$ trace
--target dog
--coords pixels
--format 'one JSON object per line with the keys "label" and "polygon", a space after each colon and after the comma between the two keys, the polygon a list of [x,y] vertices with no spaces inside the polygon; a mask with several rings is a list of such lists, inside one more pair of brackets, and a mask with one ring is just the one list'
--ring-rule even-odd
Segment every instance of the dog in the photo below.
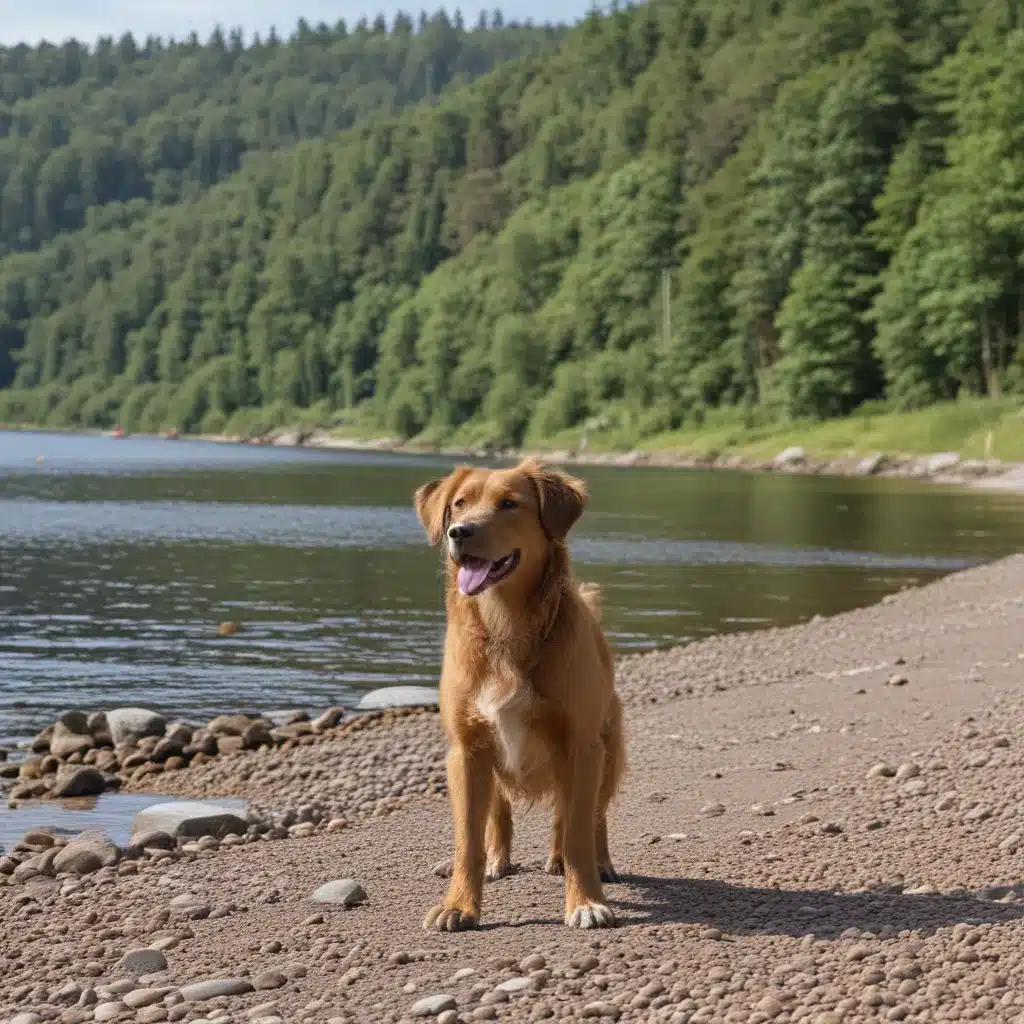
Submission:
{"label": "dog", "polygon": [[615,915],[605,900],[601,883],[618,881],[608,849],[607,810],[626,766],[621,703],[615,691],[613,658],[600,624],[600,588],[575,582],[565,539],[587,505],[585,483],[528,458],[512,469],[496,470],[459,466],[449,476],[423,484],[415,493],[414,507],[432,545],[445,544],[447,626],[440,686],[440,716],[448,742],[447,775],[455,838],[450,887],[444,901],[428,911],[423,928],[449,932],[473,928],[479,924],[484,879],[494,880],[511,873],[512,803],[547,801],[554,807],[547,872],[565,876],[565,924],[576,929],[614,927]]}

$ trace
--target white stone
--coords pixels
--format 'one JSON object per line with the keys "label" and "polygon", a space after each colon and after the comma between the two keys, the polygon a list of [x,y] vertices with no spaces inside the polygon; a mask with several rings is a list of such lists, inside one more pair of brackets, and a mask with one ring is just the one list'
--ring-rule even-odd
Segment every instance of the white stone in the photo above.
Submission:
{"label": "white stone", "polygon": [[236,808],[212,802],[198,801],[171,801],[150,806],[139,812],[133,820],[132,829],[133,833],[156,830],[180,837],[195,838],[209,835],[219,838],[228,834],[242,834],[248,829],[248,823]]}
{"label": "white stone", "polygon": [[369,711],[400,707],[416,707],[425,706],[434,707],[439,704],[439,688],[413,685],[385,687],[369,692],[362,697],[357,706],[358,711]]}

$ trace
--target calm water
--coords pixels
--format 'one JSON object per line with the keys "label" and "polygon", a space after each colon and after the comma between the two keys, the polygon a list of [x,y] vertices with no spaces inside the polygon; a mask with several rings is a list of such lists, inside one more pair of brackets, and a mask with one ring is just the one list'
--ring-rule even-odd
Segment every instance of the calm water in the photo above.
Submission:
{"label": "calm water", "polygon": [[[384,684],[436,682],[443,622],[438,556],[428,548],[409,504],[415,486],[451,465],[445,459],[216,445],[197,442],[0,433],[0,745],[25,738],[65,707],[94,709],[134,703],[197,719],[221,711],[327,706]],[[1011,495],[955,491],[911,483],[587,467],[593,501],[571,544],[582,577],[605,585],[606,621],[614,644],[621,651],[671,644],[716,632],[792,623],[868,603],[909,583],[1024,548],[1024,501]],[[217,638],[217,623],[230,618],[243,627],[232,639]]]}

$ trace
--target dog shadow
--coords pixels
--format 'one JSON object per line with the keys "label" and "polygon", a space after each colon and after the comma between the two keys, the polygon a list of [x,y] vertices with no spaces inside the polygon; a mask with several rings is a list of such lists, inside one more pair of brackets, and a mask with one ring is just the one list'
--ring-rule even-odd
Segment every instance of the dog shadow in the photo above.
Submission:
{"label": "dog shadow", "polygon": [[619,886],[609,886],[607,893],[621,925],[688,924],[719,928],[725,935],[781,935],[800,938],[810,933],[821,939],[837,939],[850,928],[872,933],[910,931],[926,934],[957,924],[1007,923],[1024,918],[1024,905],[1003,903],[971,893],[914,895],[880,891],[860,893],[744,887],[716,880],[636,875],[623,875],[621,880],[632,893],[615,893]]}

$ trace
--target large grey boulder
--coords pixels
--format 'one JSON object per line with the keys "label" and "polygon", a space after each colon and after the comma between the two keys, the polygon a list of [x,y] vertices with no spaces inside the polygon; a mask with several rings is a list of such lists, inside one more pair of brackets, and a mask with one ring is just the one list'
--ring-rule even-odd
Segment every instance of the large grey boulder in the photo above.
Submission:
{"label": "large grey boulder", "polygon": [[107,713],[106,718],[112,740],[115,746],[130,740],[136,740],[148,736],[163,736],[166,728],[166,719],[161,715],[146,708],[117,708]]}
{"label": "large grey boulder", "polygon": [[212,802],[198,801],[171,801],[150,806],[136,814],[132,826],[133,833],[157,830],[183,838],[199,838],[210,835],[219,838],[229,834],[245,834],[249,823],[235,808]]}
{"label": "large grey boulder", "polygon": [[369,711],[403,707],[436,707],[439,703],[439,689],[432,687],[404,685],[376,689],[364,695],[357,706],[358,711]]}
{"label": "large grey boulder", "polygon": [[54,858],[52,866],[55,873],[72,872],[79,874],[86,874],[117,863],[120,858],[120,849],[105,836],[83,834],[63,847]]}
{"label": "large grey boulder", "polygon": [[105,779],[99,770],[90,766],[78,766],[70,765],[63,767],[58,771],[54,785],[52,795],[56,798],[69,798],[91,796],[103,793],[106,787]]}

